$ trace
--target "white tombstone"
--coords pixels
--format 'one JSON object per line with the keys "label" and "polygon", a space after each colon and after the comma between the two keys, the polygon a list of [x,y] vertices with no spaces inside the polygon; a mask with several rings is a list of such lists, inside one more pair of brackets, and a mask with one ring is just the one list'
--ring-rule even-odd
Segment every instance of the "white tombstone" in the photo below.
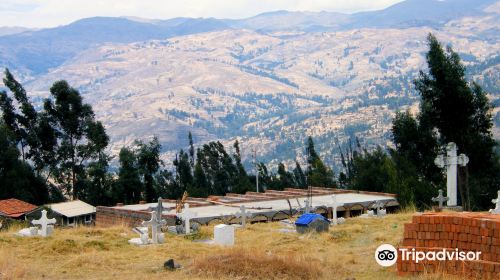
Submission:
{"label": "white tombstone", "polygon": [[443,195],[443,191],[440,189],[438,192],[438,196],[433,198],[432,199],[433,202],[438,202],[439,208],[443,208],[443,203],[449,200],[449,198],[448,197],[444,197]]}
{"label": "white tombstone", "polygon": [[148,227],[135,227],[137,228],[133,228],[133,231],[139,234],[140,237],[138,238],[133,238],[128,241],[130,244],[137,245],[146,245],[150,243]]}
{"label": "white tombstone", "polygon": [[240,218],[241,220],[241,226],[244,228],[246,225],[246,218],[252,218],[252,214],[248,212],[246,212],[246,208],[245,205],[241,205],[240,208],[240,212],[236,213],[235,216],[236,218]]}
{"label": "white tombstone", "polygon": [[438,167],[442,168],[446,167],[447,173],[447,196],[449,199],[447,202],[447,206],[457,206],[457,165],[466,166],[470,159],[465,155],[461,154],[457,157],[457,145],[453,142],[449,142],[446,148],[447,152],[446,155],[442,154],[437,156],[434,162]]}
{"label": "white tombstone", "polygon": [[337,219],[337,224],[344,224],[345,222],[345,218],[341,217]]}
{"label": "white tombstone", "polygon": [[151,226],[151,230],[152,234],[151,237],[153,245],[154,244],[160,244],[158,236],[161,234],[161,226],[166,224],[166,220],[162,220],[158,221],[157,218],[156,211],[152,211],[152,213],[151,220],[142,222],[142,226]]}
{"label": "white tombstone", "polygon": [[198,215],[190,209],[188,203],[186,203],[181,213],[180,213],[176,215],[184,221],[185,229],[185,234],[190,234],[190,220]]}
{"label": "white tombstone", "polygon": [[47,211],[42,209],[41,214],[41,218],[38,220],[33,220],[31,223],[34,225],[41,225],[41,229],[37,232],[40,236],[45,237],[49,236],[53,231],[53,224],[57,223],[55,218],[49,219],[47,217]]}
{"label": "white tombstone", "polygon": [[500,214],[500,189],[497,194],[497,198],[492,200],[492,204],[493,203],[495,204],[495,208],[494,209],[490,209],[490,211],[489,212],[493,214]]}
{"label": "white tombstone", "polygon": [[332,203],[330,205],[332,209],[332,225],[334,225],[338,224],[337,213],[337,207],[340,206],[342,206],[337,203],[337,200],[336,195],[332,195]]}
{"label": "white tombstone", "polygon": [[375,214],[373,210],[367,210],[367,216],[369,217],[373,217]]}
{"label": "white tombstone", "polygon": [[24,228],[18,231],[17,235],[25,237],[30,237],[39,235],[38,234],[38,227],[30,227],[28,228]]}
{"label": "white tombstone", "polygon": [[381,201],[378,201],[371,207],[374,208],[377,210],[377,213],[376,213],[378,217],[382,217],[386,215],[386,210],[381,208],[385,206],[384,205]]}
{"label": "white tombstone", "polygon": [[232,226],[224,224],[219,224],[214,227],[214,243],[218,245],[231,246],[233,246],[235,242],[235,228]]}

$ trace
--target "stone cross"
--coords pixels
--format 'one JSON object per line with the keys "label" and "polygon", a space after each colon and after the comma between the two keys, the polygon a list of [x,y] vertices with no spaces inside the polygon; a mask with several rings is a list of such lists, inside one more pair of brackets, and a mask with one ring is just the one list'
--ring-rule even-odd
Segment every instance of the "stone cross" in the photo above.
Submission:
{"label": "stone cross", "polygon": [[49,225],[57,223],[55,218],[49,219],[47,217],[47,212],[46,210],[42,210],[41,213],[41,218],[38,220],[33,220],[31,223],[34,225],[40,225],[41,227],[40,235],[44,237],[48,236],[49,235],[48,228]]}
{"label": "stone cross", "polygon": [[492,204],[493,203],[495,204],[495,208],[490,210],[490,213],[495,214],[500,214],[500,189],[497,194],[497,198],[492,200]]}
{"label": "stone cross", "polygon": [[307,199],[305,201],[304,199],[305,207],[305,213],[310,213],[311,209],[310,201]]}
{"label": "stone cross", "polygon": [[382,214],[381,212],[383,206],[384,208],[384,204],[380,201],[376,201],[376,203],[371,207],[374,208],[377,210],[377,216],[381,216]]}
{"label": "stone cross", "polygon": [[444,197],[443,195],[443,191],[441,189],[437,192],[439,193],[437,197],[432,198],[433,203],[434,202],[438,202],[439,204],[439,208],[441,208],[443,207],[443,203],[449,200],[449,198],[448,197]]}
{"label": "stone cross", "polygon": [[434,162],[438,167],[442,168],[446,167],[447,173],[447,196],[449,199],[447,202],[447,206],[457,206],[457,165],[466,166],[470,159],[465,155],[461,154],[457,157],[457,147],[455,143],[449,142],[446,148],[447,152],[446,155],[442,154],[437,156]]}
{"label": "stone cross", "polygon": [[246,218],[251,218],[252,216],[252,214],[248,212],[246,212],[246,208],[245,205],[241,205],[240,208],[240,212],[236,213],[234,217],[241,218],[241,223],[242,227],[245,227],[246,225]]}
{"label": "stone cross", "polygon": [[191,210],[190,211],[189,205],[190,204],[186,203],[183,210],[182,211],[178,216],[184,221],[185,225],[185,234],[190,234],[190,219],[191,219],[197,216],[196,213]]}
{"label": "stone cross", "polygon": [[152,211],[151,215],[151,220],[142,222],[142,226],[151,226],[152,232],[152,243],[157,244],[159,243],[159,234],[161,233],[161,229],[160,231],[162,225],[166,224],[166,221],[164,220],[157,220],[157,216],[156,211]]}
{"label": "stone cross", "polygon": [[338,206],[336,195],[332,195],[332,201],[331,205],[332,209],[332,220],[334,225],[338,224],[337,223],[337,208],[339,205]]}
{"label": "stone cross", "polygon": [[156,205],[155,211],[157,216],[157,220],[159,221],[163,220],[162,219],[163,210],[165,209],[162,204],[162,199],[160,196],[158,199],[157,207]]}

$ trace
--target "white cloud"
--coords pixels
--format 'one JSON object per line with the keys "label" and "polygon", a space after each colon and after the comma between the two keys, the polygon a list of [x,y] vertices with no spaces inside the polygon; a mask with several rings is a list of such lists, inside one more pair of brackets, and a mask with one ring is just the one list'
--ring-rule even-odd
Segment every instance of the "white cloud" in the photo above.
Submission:
{"label": "white cloud", "polygon": [[148,18],[165,19],[176,17],[205,17],[228,18],[241,18],[253,16],[260,13],[277,10],[308,11],[323,11],[351,12],[380,9],[401,1],[402,0],[180,0],[55,0],[2,0],[0,4],[0,26],[50,27],[69,23],[78,19],[95,16],[132,16]]}

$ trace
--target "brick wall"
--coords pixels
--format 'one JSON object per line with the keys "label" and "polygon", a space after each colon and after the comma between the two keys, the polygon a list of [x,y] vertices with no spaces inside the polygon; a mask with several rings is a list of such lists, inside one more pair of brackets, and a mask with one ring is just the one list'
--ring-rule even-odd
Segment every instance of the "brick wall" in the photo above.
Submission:
{"label": "brick wall", "polygon": [[[111,207],[98,206],[96,210],[96,226],[101,226],[124,225],[128,227],[133,227],[140,226],[143,221],[151,220],[151,213],[146,211],[139,211],[122,209],[110,208]],[[163,219],[167,220],[167,225],[175,225],[175,217],[168,215],[163,215]]]}
{"label": "brick wall", "polygon": [[439,251],[445,248],[453,252],[457,247],[461,251],[481,251],[479,261],[426,261],[417,263],[413,261],[404,261],[399,256],[397,266],[400,275],[415,274],[440,271],[446,273],[473,277],[481,279],[500,279],[500,215],[492,215],[487,213],[453,212],[443,212],[439,213],[427,213],[414,216],[411,223],[404,224],[404,237],[401,248],[406,248],[410,250],[414,248],[418,251]]}

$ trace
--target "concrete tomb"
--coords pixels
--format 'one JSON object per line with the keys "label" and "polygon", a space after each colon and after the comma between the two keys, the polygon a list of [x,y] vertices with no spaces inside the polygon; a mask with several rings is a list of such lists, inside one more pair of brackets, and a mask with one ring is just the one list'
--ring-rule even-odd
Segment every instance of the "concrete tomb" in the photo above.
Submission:
{"label": "concrete tomb", "polygon": [[330,221],[326,218],[319,214],[306,213],[301,216],[297,219],[295,223],[296,229],[297,232],[303,234],[301,233],[314,232],[312,231],[319,232],[327,232],[329,229],[330,225]]}
{"label": "concrete tomb", "polygon": [[224,224],[219,224],[214,227],[214,244],[226,246],[233,246],[235,242],[235,229],[233,226]]}

